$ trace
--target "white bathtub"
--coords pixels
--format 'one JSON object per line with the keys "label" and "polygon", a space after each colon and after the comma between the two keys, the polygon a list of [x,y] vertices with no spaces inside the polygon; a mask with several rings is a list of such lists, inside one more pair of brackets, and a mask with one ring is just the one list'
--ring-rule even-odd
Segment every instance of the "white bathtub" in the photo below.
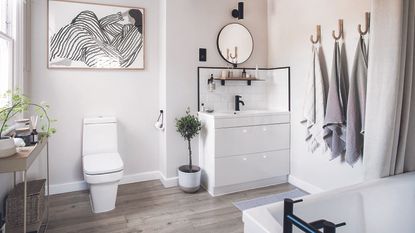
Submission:
{"label": "white bathtub", "polygon": [[[346,226],[338,228],[336,232],[343,233],[415,233],[415,172],[402,175],[381,179],[323,193],[311,195],[303,198],[303,202],[294,205],[294,214],[306,221],[310,222],[321,219],[325,219],[334,223],[346,222]],[[283,206],[283,202],[271,204],[243,211],[244,233],[282,233]],[[302,232],[297,229],[293,232]]]}

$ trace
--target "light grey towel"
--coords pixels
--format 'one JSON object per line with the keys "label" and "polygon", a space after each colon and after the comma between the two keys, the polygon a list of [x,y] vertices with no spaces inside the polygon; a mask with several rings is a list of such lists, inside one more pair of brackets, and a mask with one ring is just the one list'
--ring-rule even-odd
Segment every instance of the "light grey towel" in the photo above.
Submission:
{"label": "light grey towel", "polygon": [[350,82],[350,89],[348,97],[348,102],[347,117],[348,121],[347,125],[346,146],[346,162],[353,166],[362,154],[363,150],[365,121],[365,109],[366,101],[367,81],[368,57],[366,47],[363,38],[360,38],[355,55],[353,67]]}
{"label": "light grey towel", "polygon": [[345,138],[346,124],[347,98],[348,94],[348,84],[347,61],[344,43],[340,49],[339,42],[335,41],[332,67],[332,71],[329,84],[326,112],[324,124],[324,138],[331,152],[332,158],[333,159],[344,153],[346,146],[346,136]]}
{"label": "light grey towel", "polygon": [[326,102],[326,77],[325,62],[323,53],[319,44],[318,46],[313,46],[312,53],[311,67],[310,67],[306,89],[306,93],[303,112],[303,118],[300,122],[306,125],[306,135],[305,139],[308,144],[309,150],[313,152],[321,146],[325,146],[323,136],[324,131],[323,130],[324,119]]}

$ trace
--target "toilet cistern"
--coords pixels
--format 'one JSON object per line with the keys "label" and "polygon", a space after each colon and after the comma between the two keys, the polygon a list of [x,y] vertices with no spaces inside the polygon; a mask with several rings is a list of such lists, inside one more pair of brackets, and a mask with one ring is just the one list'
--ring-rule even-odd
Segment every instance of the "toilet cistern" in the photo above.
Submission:
{"label": "toilet cistern", "polygon": [[235,111],[240,111],[240,105],[241,103],[244,107],[245,103],[241,100],[242,96],[238,95],[236,95],[235,98]]}

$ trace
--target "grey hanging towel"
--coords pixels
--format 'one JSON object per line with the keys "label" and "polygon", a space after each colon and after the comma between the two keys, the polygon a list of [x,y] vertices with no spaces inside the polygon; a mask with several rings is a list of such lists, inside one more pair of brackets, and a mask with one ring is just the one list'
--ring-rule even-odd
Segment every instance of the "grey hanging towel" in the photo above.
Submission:
{"label": "grey hanging towel", "polygon": [[329,84],[326,112],[324,124],[324,139],[331,151],[332,159],[333,159],[343,154],[346,148],[346,138],[345,134],[346,128],[346,115],[347,107],[348,85],[347,61],[344,43],[340,49],[339,42],[335,41],[332,67],[332,71]]}
{"label": "grey hanging towel", "polygon": [[350,83],[350,89],[348,97],[347,121],[346,150],[346,162],[353,166],[357,162],[363,151],[365,120],[365,113],[367,81],[368,57],[365,43],[362,37],[361,37],[358,44],[354,60]]}
{"label": "grey hanging towel", "polygon": [[306,93],[303,112],[303,118],[301,121],[306,127],[306,135],[305,139],[308,144],[309,150],[313,152],[321,146],[324,146],[323,133],[324,133],[323,129],[325,109],[326,103],[326,73],[324,68],[325,64],[324,57],[320,45],[316,45],[318,46],[313,46],[311,66],[309,71],[306,89]]}

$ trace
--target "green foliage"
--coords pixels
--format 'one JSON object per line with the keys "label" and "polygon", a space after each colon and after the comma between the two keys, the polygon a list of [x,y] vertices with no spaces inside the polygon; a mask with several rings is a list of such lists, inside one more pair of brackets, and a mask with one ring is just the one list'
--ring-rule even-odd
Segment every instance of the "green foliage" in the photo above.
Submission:
{"label": "green foliage", "polygon": [[176,119],[176,124],[177,132],[179,132],[184,139],[189,141],[193,138],[198,135],[198,134],[201,129],[201,123],[196,116],[190,114],[190,108],[187,108],[186,113],[186,115],[178,119]]}
{"label": "green foliage", "polygon": [[39,104],[32,103],[30,99],[22,94],[21,94],[19,90],[13,91],[15,92],[10,91],[6,92],[3,97],[9,100],[9,103],[5,106],[0,108],[0,123],[1,127],[0,130],[0,134],[6,130],[8,126],[7,124],[16,114],[27,112],[29,109],[29,107],[33,107],[35,112],[38,114],[40,122],[45,123],[41,126],[42,134],[46,136],[50,136],[55,133],[56,133],[56,129],[51,127],[51,123],[57,122],[53,119],[48,116],[49,105],[43,102]]}
{"label": "green foliage", "polygon": [[176,126],[177,132],[179,132],[184,139],[187,140],[188,144],[189,158],[189,171],[191,172],[193,171],[192,166],[192,156],[191,143],[191,139],[198,135],[200,130],[201,130],[201,123],[197,117],[193,115],[190,114],[190,108],[188,107],[186,111],[186,115],[178,119],[176,119]]}

